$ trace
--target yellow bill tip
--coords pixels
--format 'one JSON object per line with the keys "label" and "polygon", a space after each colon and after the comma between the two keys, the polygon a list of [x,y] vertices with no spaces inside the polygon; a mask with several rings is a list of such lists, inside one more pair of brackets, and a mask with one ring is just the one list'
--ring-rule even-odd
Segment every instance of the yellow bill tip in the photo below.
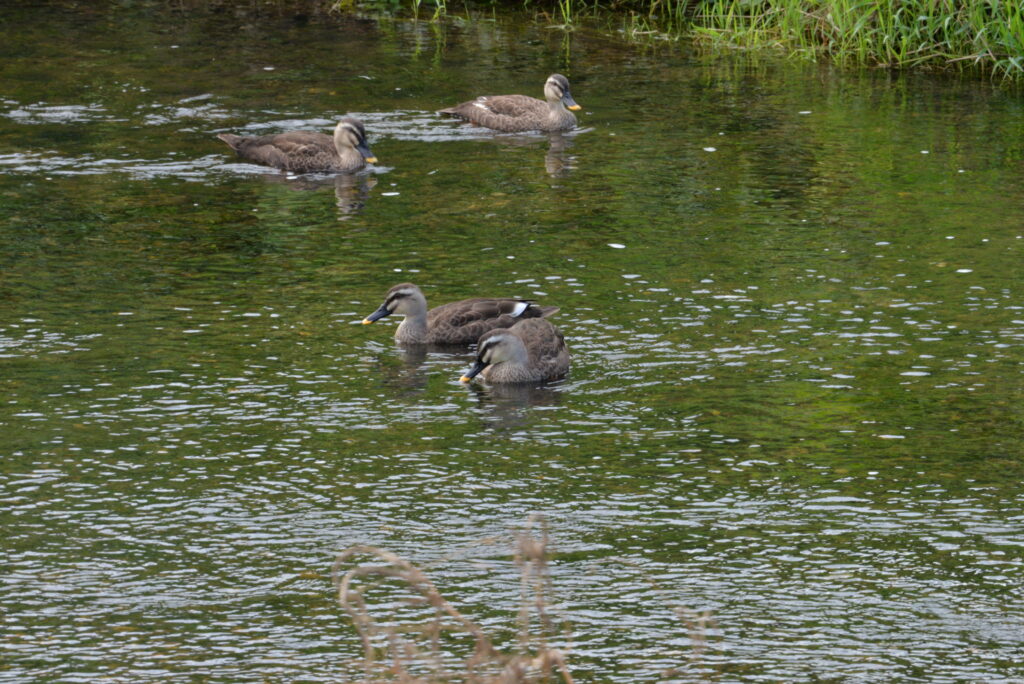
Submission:
{"label": "yellow bill tip", "polygon": [[460,377],[460,382],[462,382],[466,383],[470,382],[472,378],[464,375]]}
{"label": "yellow bill tip", "polygon": [[581,105],[576,104],[571,106],[567,108],[573,111],[578,111],[582,109]]}
{"label": "yellow bill tip", "polygon": [[377,162],[377,158],[374,156],[365,158],[366,163],[375,163]]}
{"label": "yellow bill tip", "polygon": [[368,325],[373,323],[375,321],[370,320],[369,318],[365,318],[362,322],[363,325]]}

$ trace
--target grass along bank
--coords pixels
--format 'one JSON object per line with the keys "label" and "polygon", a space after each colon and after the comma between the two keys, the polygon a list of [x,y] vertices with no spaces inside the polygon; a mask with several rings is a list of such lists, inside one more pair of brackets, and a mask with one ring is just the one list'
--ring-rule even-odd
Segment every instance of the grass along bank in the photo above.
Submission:
{"label": "grass along bank", "polygon": [[483,3],[442,0],[331,0],[331,7],[342,10],[368,6],[388,12],[412,11],[418,17],[438,19],[454,12],[472,17],[477,9],[494,9],[495,5],[536,12],[559,28],[569,29],[585,21],[623,27],[623,34],[635,40],[692,38],[709,47],[753,50],[773,49],[808,58],[898,68],[923,66],[952,69],[971,69],[997,77],[1024,80],[1024,4],[1018,0],[548,0],[524,0]]}
{"label": "grass along bank", "polygon": [[699,39],[715,45],[749,49],[775,47],[812,57],[826,56],[838,62],[872,64],[893,67],[931,66],[980,68],[996,76],[1018,79],[1024,76],[1024,5],[1017,0],[768,0],[759,3],[745,0],[701,1],[694,9],[692,16],[693,31]]}

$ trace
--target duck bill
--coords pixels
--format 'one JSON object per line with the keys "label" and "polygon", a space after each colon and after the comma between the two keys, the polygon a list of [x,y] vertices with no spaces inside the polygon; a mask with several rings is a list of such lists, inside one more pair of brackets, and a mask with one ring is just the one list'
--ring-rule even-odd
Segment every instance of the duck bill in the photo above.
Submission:
{"label": "duck bill", "polygon": [[358,144],[356,148],[360,153],[364,159],[368,163],[376,163],[377,159],[372,152],[368,146],[368,145],[365,141]]}
{"label": "duck bill", "polygon": [[382,304],[378,309],[365,318],[362,322],[365,325],[373,324],[374,322],[391,314],[391,312]]}
{"label": "duck bill", "polygon": [[578,105],[569,93],[565,93],[562,100],[567,109],[574,111],[578,111],[583,108],[579,105]]}
{"label": "duck bill", "polygon": [[460,379],[461,382],[469,382],[485,368],[488,365],[479,359],[474,364]]}

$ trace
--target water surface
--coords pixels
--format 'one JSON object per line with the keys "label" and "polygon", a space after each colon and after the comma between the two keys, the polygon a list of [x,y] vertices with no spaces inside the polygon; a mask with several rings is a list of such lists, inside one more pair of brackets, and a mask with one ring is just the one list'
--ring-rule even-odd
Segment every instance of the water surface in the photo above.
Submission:
{"label": "water surface", "polygon": [[[596,31],[561,32],[514,18],[445,24],[342,16],[285,7],[223,9],[142,3],[88,5],[13,3],[0,10],[8,38],[0,48],[0,432],[0,520],[5,531],[0,678],[12,681],[343,680],[358,677],[359,642],[334,601],[328,575],[334,553],[354,543],[378,544],[430,566],[441,590],[500,639],[512,639],[519,586],[507,539],[531,512],[545,513],[552,538],[556,607],[573,625],[569,659],[580,681],[697,680],[1018,681],[1024,677],[1024,464],[1022,145],[1024,114],[1019,95],[979,82],[700,54],[685,46],[629,46]],[[552,304],[575,357],[569,377],[545,387],[510,390],[458,383],[470,353],[402,350],[392,340],[395,319],[359,326],[393,283],[416,281],[433,304],[481,294],[521,296]],[[216,133],[330,128],[345,113],[365,120],[379,165],[358,177],[291,177],[235,160]],[[494,135],[439,119],[433,110],[485,92],[539,93],[552,70],[571,78],[583,130],[565,137]],[[713,613],[710,647],[698,657],[671,606]]]}

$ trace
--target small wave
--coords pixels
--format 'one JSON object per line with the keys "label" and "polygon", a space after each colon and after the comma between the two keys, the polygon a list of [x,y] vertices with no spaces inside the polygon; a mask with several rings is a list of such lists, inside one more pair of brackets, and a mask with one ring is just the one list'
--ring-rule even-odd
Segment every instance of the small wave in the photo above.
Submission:
{"label": "small wave", "polygon": [[[54,153],[13,153],[0,156],[0,173],[42,173],[57,176],[96,175],[116,172],[129,174],[132,178],[143,179],[162,177],[174,177],[195,180],[207,177],[209,170],[238,165],[226,165],[222,155],[209,155],[195,159],[162,161],[133,158],[116,159],[108,158],[99,159],[87,156],[79,157],[64,157]],[[257,167],[262,173],[267,170],[262,167]]]}
{"label": "small wave", "polygon": [[125,119],[111,119],[105,107],[97,104],[81,105],[50,105],[43,103],[23,105],[8,100],[5,104],[13,104],[14,108],[0,114],[21,123],[33,124],[66,123],[94,121],[101,120],[116,121]]}

